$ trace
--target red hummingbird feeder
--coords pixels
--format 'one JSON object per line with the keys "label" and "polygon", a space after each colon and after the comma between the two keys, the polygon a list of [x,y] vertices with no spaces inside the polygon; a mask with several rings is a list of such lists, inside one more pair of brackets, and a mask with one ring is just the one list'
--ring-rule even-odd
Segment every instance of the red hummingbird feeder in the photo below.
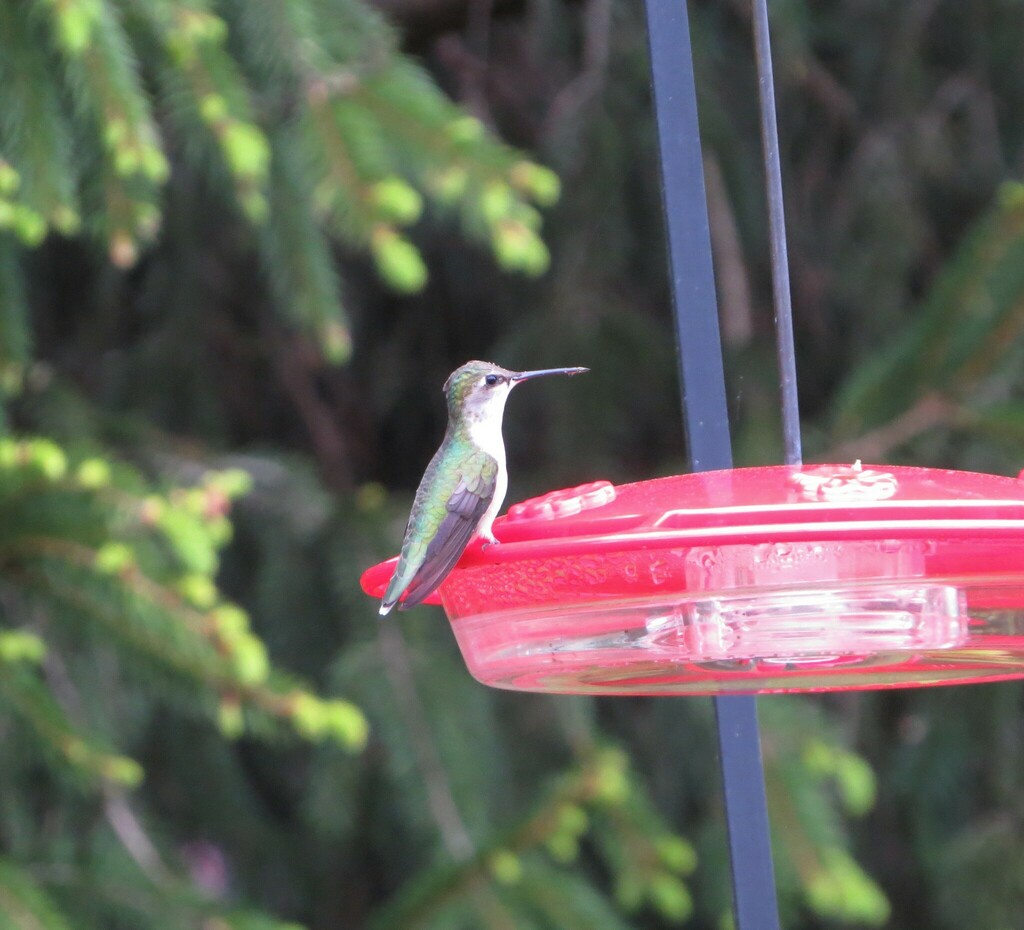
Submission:
{"label": "red hummingbird feeder", "polygon": [[[472,545],[430,601],[443,605],[471,674],[486,685],[529,691],[615,695],[708,694],[874,688],[988,681],[1024,677],[1024,475],[1016,479],[985,474],[855,463],[850,465],[769,466],[681,475],[620,486],[601,481],[515,504],[493,527],[500,546]],[[395,565],[392,559],[366,571],[361,580],[366,593],[380,597]]]}

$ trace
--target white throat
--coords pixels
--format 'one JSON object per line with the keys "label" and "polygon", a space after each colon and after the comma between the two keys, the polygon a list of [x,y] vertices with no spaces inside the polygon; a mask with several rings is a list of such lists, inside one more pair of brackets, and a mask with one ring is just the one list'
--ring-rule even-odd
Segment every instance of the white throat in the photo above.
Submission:
{"label": "white throat", "polygon": [[506,402],[511,391],[511,385],[503,385],[484,394],[478,394],[469,398],[463,413],[464,420],[469,437],[473,444],[496,459],[503,471],[505,464],[505,452],[502,431],[503,414]]}
{"label": "white throat", "polygon": [[492,457],[497,463],[494,492],[492,499],[476,528],[476,533],[489,541],[494,542],[491,527],[505,497],[508,481],[505,450],[502,432],[503,412],[512,384],[505,384],[496,391],[470,397],[463,413],[465,427],[472,444]]}
{"label": "white throat", "polygon": [[497,463],[494,492],[492,499],[476,528],[476,534],[493,543],[495,540],[491,529],[493,521],[500,510],[507,490],[508,480],[505,450],[502,433],[502,428],[504,404],[510,391],[506,390],[503,397],[489,397],[486,404],[472,405],[466,410],[465,419],[467,431],[472,444],[492,457]]}
{"label": "white throat", "polygon": [[503,469],[505,462],[505,451],[502,432],[503,409],[496,410],[492,408],[486,411],[479,411],[469,410],[466,414],[466,425],[469,437],[473,445],[495,458]]}

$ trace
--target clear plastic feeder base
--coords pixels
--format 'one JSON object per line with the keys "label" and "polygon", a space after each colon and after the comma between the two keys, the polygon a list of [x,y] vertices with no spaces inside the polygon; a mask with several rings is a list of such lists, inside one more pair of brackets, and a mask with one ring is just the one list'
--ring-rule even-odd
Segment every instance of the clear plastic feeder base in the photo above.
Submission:
{"label": "clear plastic feeder base", "polygon": [[455,620],[452,627],[471,674],[486,685],[519,690],[613,695],[728,693],[849,689],[999,680],[1024,676],[1024,610],[990,606],[1005,598],[1024,598],[1024,589],[964,590],[950,584],[851,586],[665,599],[653,598],[611,605],[577,604],[551,612],[503,611]]}

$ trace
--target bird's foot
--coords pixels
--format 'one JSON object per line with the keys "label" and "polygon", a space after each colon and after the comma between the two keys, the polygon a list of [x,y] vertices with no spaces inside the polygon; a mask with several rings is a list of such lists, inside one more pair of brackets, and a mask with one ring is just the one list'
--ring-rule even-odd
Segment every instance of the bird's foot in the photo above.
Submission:
{"label": "bird's foot", "polygon": [[500,541],[491,534],[489,533],[482,536],[482,548],[486,549],[493,545],[500,545]]}

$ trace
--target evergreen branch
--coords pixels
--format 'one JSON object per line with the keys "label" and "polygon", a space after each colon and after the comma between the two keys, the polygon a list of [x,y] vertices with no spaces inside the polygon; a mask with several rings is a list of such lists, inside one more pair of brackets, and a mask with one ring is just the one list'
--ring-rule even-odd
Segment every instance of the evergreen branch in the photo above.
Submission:
{"label": "evergreen branch", "polygon": [[97,167],[98,183],[103,210],[93,217],[93,226],[106,242],[110,262],[121,269],[131,267],[138,260],[140,246],[152,240],[159,230],[161,215],[157,202],[156,192],[151,185],[132,181],[121,173],[110,159],[104,158]]}
{"label": "evergreen branch", "polygon": [[[15,394],[20,389],[25,370],[30,358],[30,342],[29,317],[23,281],[16,252],[9,236],[0,233],[0,396]],[[0,406],[0,432],[3,431],[3,412]],[[0,162],[0,178],[4,168]]]}
{"label": "evergreen branch", "polygon": [[[130,470],[112,470],[103,459],[84,459],[70,474],[66,455],[57,444],[39,439],[0,442],[0,569],[62,614],[66,609],[115,634],[117,642],[167,672],[200,687],[200,695],[219,699],[218,721],[226,734],[237,737],[245,727],[244,710],[259,727],[261,715],[287,722],[295,732],[312,741],[330,738],[353,750],[365,744],[367,724],[359,709],[344,700],[324,700],[271,669],[264,643],[251,632],[247,615],[235,605],[221,602],[212,574],[217,568],[216,552],[231,530],[225,514],[231,498],[245,491],[249,476],[236,470],[207,473],[201,487],[174,490],[165,498],[129,493],[114,481],[132,485],[137,476]],[[185,566],[185,573],[156,544],[169,543]],[[141,530],[143,535],[128,546],[126,532]]]}
{"label": "evergreen branch", "polygon": [[772,738],[765,741],[766,791],[783,827],[775,833],[775,841],[783,852],[778,858],[781,889],[798,898],[821,916],[845,922],[877,926],[887,922],[891,909],[883,892],[850,856],[839,807],[829,789],[833,782],[838,789],[840,803],[852,812],[862,814],[872,806],[874,798],[874,777],[868,765],[859,757],[837,745],[824,720],[812,706],[784,699],[773,706]]}
{"label": "evergreen branch", "polygon": [[339,105],[365,108],[388,132],[409,144],[414,166],[421,170],[436,166],[465,171],[469,177],[482,183],[494,180],[504,180],[515,161],[510,150],[487,137],[483,125],[473,118],[467,116],[432,86],[424,74],[413,64],[397,61],[384,71],[352,85],[339,100]]}
{"label": "evergreen branch", "polygon": [[190,607],[174,593],[131,570],[112,579],[95,572],[95,551],[65,540],[22,540],[22,554],[35,554],[35,560],[22,561],[16,570],[39,596],[73,606],[79,613],[115,633],[123,644],[143,654],[146,659],[220,694],[223,700],[248,705],[273,716],[288,719],[303,733],[315,738],[318,714],[329,716],[327,731],[342,735],[345,744],[359,743],[358,723],[349,716],[337,724],[338,708],[350,715],[358,712],[343,702],[322,702],[310,693],[287,682],[259,681],[267,673],[261,661],[261,675],[250,674],[224,649],[224,643],[245,633],[232,621],[231,637],[225,635],[215,613],[211,619]]}
{"label": "evergreen branch", "polygon": [[[397,53],[395,36],[381,15],[370,6],[343,0],[298,0],[284,5],[271,0],[246,0],[236,8],[235,18],[246,41],[246,55],[256,70],[267,70],[293,93],[305,94],[311,86],[323,87],[339,82],[347,84],[387,66]],[[298,101],[294,96],[289,102],[289,113]]]}
{"label": "evergreen branch", "polygon": [[508,147],[489,137],[479,120],[466,116],[431,83],[424,73],[407,61],[396,61],[389,70],[352,88],[346,105],[366,107],[392,138],[405,139],[409,169],[432,197],[444,206],[458,203],[466,231],[489,242],[501,266],[533,275],[542,273],[550,263],[547,249],[537,233],[542,217],[526,200],[549,206],[559,197],[559,181],[553,172],[525,160]]}
{"label": "evergreen branch", "polygon": [[210,11],[209,4],[200,0],[173,3],[168,0],[124,0],[145,26],[159,51],[161,63],[156,71],[172,116],[182,123],[185,140],[204,133],[211,138],[232,181],[237,201],[250,220],[260,223],[267,215],[266,190],[269,166],[269,144],[254,120],[248,87],[238,66],[225,47],[228,28],[224,20]]}
{"label": "evergreen branch", "polygon": [[100,746],[97,741],[82,734],[73,724],[34,671],[22,662],[15,663],[5,662],[3,672],[0,676],[0,693],[6,701],[28,725],[42,746],[49,749],[73,769],[91,776],[130,786],[136,786],[142,779],[142,769],[134,760],[114,753]]}
{"label": "evergreen branch", "polygon": [[429,723],[418,695],[405,641],[399,628],[393,624],[380,624],[378,628],[378,641],[382,662],[406,725],[408,736],[412,743],[427,792],[428,802],[448,854],[458,863],[473,857],[474,845],[455,802],[448,777],[433,741]]}
{"label": "evergreen branch", "polygon": [[[94,554],[86,548],[62,541],[34,542],[39,557],[18,566],[19,575],[45,600],[70,606],[117,635],[118,641],[160,666],[220,696],[219,722],[228,735],[239,736],[244,725],[241,713],[243,706],[288,722],[303,737],[313,740],[331,738],[351,749],[361,748],[366,739],[366,722],[359,710],[344,700],[323,700],[281,676],[268,676],[265,657],[259,660],[254,674],[251,653],[244,649],[233,655],[225,651],[224,643],[257,645],[260,656],[265,656],[265,646],[232,621],[209,627],[203,615],[194,614],[192,620],[200,629],[190,629],[179,622],[176,613],[150,597],[173,598],[145,578],[141,583],[135,573],[125,588],[123,576],[114,581],[93,571]],[[203,634],[212,630],[216,632],[216,643]],[[238,612],[220,615],[236,617]]]}
{"label": "evergreen branch", "polygon": [[59,102],[56,84],[51,77],[49,56],[40,52],[44,38],[33,22],[28,4],[20,3],[0,3],[0,85],[5,89],[4,106],[0,108],[0,150],[5,151],[19,176],[21,201],[45,218],[46,222],[64,234],[75,233],[80,225],[76,173],[73,166],[71,132]]}
{"label": "evergreen branch", "polygon": [[[260,238],[276,290],[292,296],[278,301],[317,334],[329,358],[343,360],[349,355],[347,323],[335,310],[329,314],[337,319],[325,323],[320,320],[337,300],[326,302],[321,257],[327,247],[313,217],[295,215],[302,205],[313,203],[318,215],[328,217],[338,233],[361,247],[369,246],[383,279],[400,292],[416,292],[426,283],[427,271],[419,251],[396,231],[396,226],[412,224],[421,214],[421,197],[390,168],[390,149],[372,112],[344,110],[334,99],[339,86],[353,84],[393,66],[394,41],[380,16],[357,3],[317,10],[312,3],[301,2],[270,10],[255,0],[240,11],[243,33],[248,35],[253,57],[269,58],[269,47],[275,63],[287,62],[287,86],[293,90],[288,112],[297,129],[285,124],[278,131],[274,143],[276,181],[293,189],[285,202],[275,198],[273,213],[298,228],[309,247],[299,251],[300,260],[280,261],[288,255],[291,238],[271,229]],[[274,23],[273,38],[266,24]]]}
{"label": "evergreen branch", "polygon": [[217,628],[214,620],[194,608],[179,594],[147,577],[130,564],[105,567],[103,552],[70,540],[41,537],[20,537],[15,546],[8,546],[6,558],[12,562],[22,556],[55,556],[79,568],[90,570],[90,576],[110,576],[112,568],[117,570],[117,584],[127,595],[135,597],[174,616],[176,624],[182,620],[187,628],[209,640]]}
{"label": "evergreen branch", "polygon": [[[439,755],[417,687],[405,640],[397,625],[384,624],[378,627],[378,643],[383,665],[394,693],[426,787],[429,807],[440,832],[446,850],[454,862],[465,862],[474,855],[475,845],[457,807],[449,778]],[[486,926],[495,930],[515,930],[515,922],[488,885],[479,884],[470,889],[469,897],[478,917]]]}
{"label": "evergreen branch", "polygon": [[[379,219],[371,205],[371,192],[373,182],[383,177],[383,165],[378,162],[376,176],[365,177],[358,169],[346,142],[346,134],[338,122],[328,97],[311,93],[302,127],[318,153],[322,174],[314,193],[315,201],[320,212],[330,213],[343,233],[353,238],[362,237],[366,242],[374,225]],[[373,126],[363,124],[360,131],[348,134],[354,139],[373,132]]]}
{"label": "evergreen branch", "polygon": [[776,771],[770,768],[766,774],[766,793],[771,802],[776,822],[784,827],[777,836],[784,837],[785,860],[794,867],[804,888],[809,885],[815,875],[822,871],[824,865],[822,856],[823,850],[807,833],[792,795],[793,790],[780,775],[775,765]]}
{"label": "evergreen branch", "polygon": [[105,587],[102,593],[90,597],[85,590],[95,588],[97,579],[91,573],[69,571],[70,565],[63,559],[41,557],[22,566],[18,572],[29,590],[53,606],[71,608],[81,616],[96,621],[104,628],[116,634],[119,643],[140,653],[163,668],[185,676],[189,680],[211,687],[218,683],[228,690],[234,690],[234,683],[222,658],[206,648],[206,644],[194,637],[186,639],[170,623],[154,629],[153,619],[160,614],[152,614],[144,624],[138,614],[124,610],[118,603],[122,592]]}
{"label": "evergreen branch", "polygon": [[[320,156],[322,176],[314,192],[314,201],[322,212],[328,214],[339,233],[362,246],[369,246],[382,278],[398,291],[410,293],[421,290],[427,279],[427,270],[419,251],[397,232],[396,225],[409,225],[419,218],[423,206],[419,194],[396,175],[387,173],[387,164],[372,115],[357,109],[347,109],[318,94],[311,93],[305,124]],[[358,157],[353,148],[358,144],[364,150]]]}
{"label": "evergreen branch", "polygon": [[[99,883],[93,875],[76,868],[66,869],[49,865],[32,867],[31,876],[44,878],[48,884],[59,887],[76,901],[89,901],[94,908],[96,895],[113,905],[120,916],[124,916],[128,922],[116,926],[138,926],[167,928],[200,927],[204,930],[306,930],[305,926],[294,922],[278,920],[262,912],[228,905],[197,889],[191,881],[169,870],[153,875],[141,867],[134,855],[121,844],[131,862],[132,870],[120,881],[112,881],[108,878]],[[0,859],[0,882],[4,862]]]}
{"label": "evergreen branch", "polygon": [[339,285],[329,247],[311,212],[311,193],[301,168],[296,139],[291,132],[282,130],[273,135],[271,141],[273,153],[271,176],[269,221],[259,229],[258,239],[277,304],[307,333],[314,336],[329,360],[338,363],[347,361],[351,354],[351,335],[346,315],[339,297]]}
{"label": "evergreen branch", "polygon": [[[379,10],[367,4],[350,2],[346,0],[312,0],[316,37],[318,43],[325,53],[325,58],[332,66],[345,65],[357,73],[369,71],[398,55],[398,43],[395,33]],[[307,66],[316,64],[307,60]],[[329,69],[321,67],[322,72]]]}
{"label": "evergreen branch", "polygon": [[4,157],[0,149],[0,238],[9,230],[24,244],[31,247],[39,245],[45,237],[47,229],[46,219],[42,215],[19,196],[18,190],[21,180],[20,175]]}
{"label": "evergreen branch", "polygon": [[51,20],[58,48],[64,59],[69,82],[79,105],[92,113],[102,130],[105,147],[112,157],[117,175],[128,178],[137,176],[158,184],[167,179],[168,165],[161,149],[156,125],[139,77],[138,67],[119,17],[107,0],[34,0]]}
{"label": "evergreen branch", "polygon": [[623,758],[616,750],[602,749],[582,761],[575,770],[564,775],[527,817],[479,847],[472,856],[461,862],[435,868],[413,883],[395,899],[374,915],[369,924],[369,930],[411,930],[424,926],[441,910],[468,893],[493,881],[516,882],[521,869],[517,858],[546,843],[566,828],[562,813],[567,809],[589,804],[617,804],[623,799]]}
{"label": "evergreen branch", "polygon": [[524,863],[523,876],[508,890],[527,912],[541,916],[543,926],[567,930],[589,930],[594,927],[603,930],[630,930],[629,926],[614,909],[610,902],[585,879],[578,874],[544,865],[538,861]]}
{"label": "evergreen branch", "polygon": [[298,36],[316,33],[310,0],[296,0],[287,4],[266,0],[226,0],[222,4],[231,34],[239,40],[239,60],[252,86],[265,96],[264,105],[268,118],[290,116],[295,90],[302,84],[299,78],[304,55],[319,48],[314,39],[304,50]]}
{"label": "evergreen branch", "polygon": [[26,871],[6,857],[0,860],[0,916],[0,924],[19,930],[70,930],[70,926],[55,904]]}
{"label": "evergreen branch", "polygon": [[158,228],[157,188],[167,180],[169,168],[127,35],[109,0],[34,0],[49,18],[56,43],[64,62],[67,81],[80,111],[91,115],[94,127],[101,133],[104,156],[98,169],[100,193],[104,208],[100,217],[93,217],[107,241],[111,262],[124,268],[136,262],[139,243],[151,240]]}
{"label": "evergreen branch", "polygon": [[1024,327],[1024,184],[1007,184],[996,204],[964,236],[951,261],[939,276],[909,324],[888,343],[887,347],[860,366],[842,388],[835,403],[834,432],[847,434],[878,430],[885,440],[889,422],[895,434],[938,411],[932,397],[946,398],[954,406],[978,389],[1016,347]]}

